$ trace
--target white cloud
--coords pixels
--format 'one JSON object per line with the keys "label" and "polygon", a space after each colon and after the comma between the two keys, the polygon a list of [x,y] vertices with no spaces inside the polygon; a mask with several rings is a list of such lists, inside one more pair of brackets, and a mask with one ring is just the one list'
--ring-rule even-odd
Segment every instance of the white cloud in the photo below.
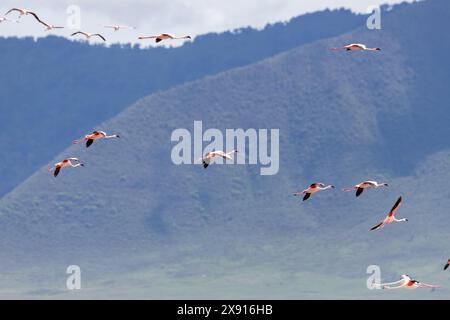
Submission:
{"label": "white cloud", "polygon": [[[37,12],[42,19],[56,25],[61,24],[65,25],[68,18],[66,11],[68,6],[73,5],[79,6],[81,10],[82,29],[91,32],[101,32],[108,38],[109,42],[137,42],[137,36],[165,32],[173,33],[182,35],[189,34],[193,36],[210,32],[217,32],[250,26],[257,28],[262,28],[268,23],[288,20],[293,17],[304,13],[311,12],[328,8],[332,9],[344,7],[349,8],[356,12],[366,12],[368,7],[385,3],[392,4],[404,2],[400,0],[126,0],[36,0],[30,1],[2,0],[0,7],[1,14],[13,7],[23,7]],[[0,36],[46,36],[44,28],[37,24],[31,16],[22,18],[21,24],[0,24]],[[103,24],[122,24],[136,26],[138,30],[126,30],[116,33],[103,28]],[[58,30],[51,33],[68,36],[71,30]]]}

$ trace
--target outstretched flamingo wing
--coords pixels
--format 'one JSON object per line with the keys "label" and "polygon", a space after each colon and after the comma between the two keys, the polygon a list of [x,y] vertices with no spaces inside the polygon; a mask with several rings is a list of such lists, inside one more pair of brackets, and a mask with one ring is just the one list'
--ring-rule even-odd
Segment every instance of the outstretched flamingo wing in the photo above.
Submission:
{"label": "outstretched flamingo wing", "polygon": [[13,8],[11,9],[7,12],[6,12],[5,16],[14,11],[22,12],[23,11],[17,8]]}
{"label": "outstretched flamingo wing", "polygon": [[418,282],[417,284],[416,282],[417,287],[420,288],[440,288],[443,286],[439,285],[434,285],[423,283]]}
{"label": "outstretched flamingo wing", "polygon": [[376,230],[378,229],[382,229],[380,228],[384,227],[384,222],[385,221],[381,222],[375,226],[370,229],[370,231]]}
{"label": "outstretched flamingo wing", "polygon": [[77,32],[73,33],[72,32],[71,36],[74,36],[78,34],[81,34],[87,37],[89,35],[84,32],[80,31]]}
{"label": "outstretched flamingo wing", "polygon": [[46,26],[50,26],[44,22],[38,17],[36,13],[29,11],[28,13],[32,15],[38,22],[45,25]]}
{"label": "outstretched flamingo wing", "polygon": [[61,168],[62,167],[58,166],[55,168],[54,175],[54,177],[57,177],[60,172]]}
{"label": "outstretched flamingo wing", "polygon": [[106,39],[100,34],[94,34],[91,36],[96,36],[100,38],[104,41],[106,41]]}

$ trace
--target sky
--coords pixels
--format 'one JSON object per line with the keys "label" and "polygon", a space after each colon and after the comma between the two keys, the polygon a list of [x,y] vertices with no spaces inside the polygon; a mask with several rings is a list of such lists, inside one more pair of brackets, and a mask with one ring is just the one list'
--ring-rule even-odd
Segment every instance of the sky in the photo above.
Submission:
{"label": "sky", "polygon": [[[141,36],[163,33],[171,33],[182,36],[187,35],[194,36],[211,32],[221,32],[249,26],[259,29],[270,23],[287,21],[293,17],[306,13],[327,9],[347,8],[359,13],[366,13],[371,6],[383,4],[394,4],[402,2],[411,2],[415,0],[404,1],[400,0],[69,0],[36,0],[28,1],[2,0],[0,4],[0,16],[13,7],[25,8],[37,13],[41,19],[52,24],[65,26],[65,29],[47,31],[30,16],[21,18],[19,23],[0,23],[0,36],[27,36],[42,37],[51,34],[67,36],[80,29],[84,31],[103,34],[107,39],[109,43],[142,43],[137,38]],[[103,27],[110,24],[132,26],[138,29],[124,29],[116,33]],[[12,12],[7,16],[13,19],[17,18],[18,14]]]}

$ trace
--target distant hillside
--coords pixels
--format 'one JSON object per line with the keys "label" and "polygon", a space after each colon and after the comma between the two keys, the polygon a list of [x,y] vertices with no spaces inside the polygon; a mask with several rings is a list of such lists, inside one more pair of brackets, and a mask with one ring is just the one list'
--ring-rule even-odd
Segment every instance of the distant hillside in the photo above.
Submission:
{"label": "distant hillside", "polygon": [[[366,289],[366,268],[373,264],[381,266],[383,279],[394,280],[401,274],[408,273],[425,282],[448,285],[449,274],[440,271],[450,252],[448,241],[450,198],[448,185],[450,164],[450,113],[448,109],[450,72],[446,54],[450,48],[450,34],[445,32],[450,18],[450,1],[431,0],[397,8],[384,17],[382,31],[370,31],[363,27],[340,36],[301,46],[255,64],[201,79],[146,97],[98,127],[123,134],[123,140],[98,142],[89,151],[81,146],[71,146],[51,161],[70,155],[78,156],[86,162],[86,168],[67,170],[56,180],[43,167],[0,201],[1,269],[0,280],[2,296],[51,297],[76,297],[64,290],[62,270],[69,264],[80,264],[86,271],[86,289],[78,294],[82,297],[200,298],[450,298],[450,289],[409,292],[373,292]],[[171,132],[178,128],[192,129],[194,120],[202,120],[205,128],[280,128],[280,173],[274,176],[260,176],[258,166],[213,166],[205,170],[200,166],[174,166],[171,161]],[[406,224],[389,226],[377,232],[369,232],[370,227],[381,220],[400,194],[405,200],[398,214],[411,220]],[[390,188],[368,191],[359,199],[339,189],[369,178],[389,182]],[[335,184],[338,189],[320,194],[303,204],[291,194],[316,181]],[[355,41],[381,47],[382,52],[331,52],[328,48]]]}
{"label": "distant hillside", "polygon": [[345,10],[309,14],[293,19],[289,23],[269,25],[263,30],[259,31],[248,28],[225,33],[200,36],[193,42],[176,49],[156,48],[148,50],[127,46],[107,48],[99,46],[92,46],[51,36],[35,42],[31,39],[0,39],[0,67],[3,75],[0,79],[0,129],[0,147],[2,151],[2,160],[0,164],[0,196],[9,191],[62,150],[66,144],[87,131],[97,124],[115,115],[140,98],[151,93],[225,70],[249,64],[303,44],[338,35],[364,24],[365,18]]}

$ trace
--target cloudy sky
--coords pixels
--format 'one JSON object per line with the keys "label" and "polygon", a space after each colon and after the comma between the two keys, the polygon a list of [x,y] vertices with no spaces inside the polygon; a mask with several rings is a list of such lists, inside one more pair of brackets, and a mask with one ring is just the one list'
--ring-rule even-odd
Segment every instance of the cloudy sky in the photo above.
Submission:
{"label": "cloudy sky", "polygon": [[[349,8],[356,12],[366,13],[370,6],[388,3],[393,4],[403,2],[402,0],[69,0],[34,0],[30,1],[12,0],[1,0],[0,5],[0,14],[4,14],[9,9],[15,7],[22,7],[37,12],[41,19],[55,25],[70,26],[63,30],[55,30],[50,33],[66,36],[72,32],[78,19],[76,13],[79,7],[80,13],[81,29],[90,32],[101,32],[110,42],[137,42],[137,36],[166,32],[182,35],[189,34],[193,36],[210,32],[219,32],[249,26],[260,28],[269,23],[273,22],[286,21],[295,16],[305,13],[324,9]],[[49,34],[29,15],[21,19],[21,23],[0,23],[0,36],[30,36],[40,37]],[[125,30],[115,33],[102,27],[107,24],[136,26],[137,30]],[[12,13],[7,17],[16,18],[18,14]]]}

